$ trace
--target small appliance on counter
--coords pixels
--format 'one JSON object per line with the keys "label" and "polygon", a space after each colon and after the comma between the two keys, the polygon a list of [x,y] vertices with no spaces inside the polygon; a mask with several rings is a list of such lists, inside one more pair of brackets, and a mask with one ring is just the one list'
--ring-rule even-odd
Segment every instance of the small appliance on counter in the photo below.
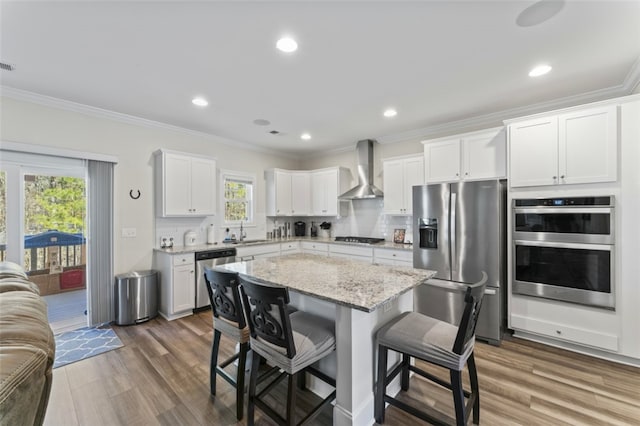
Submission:
{"label": "small appliance on counter", "polygon": [[207,229],[207,244],[216,244],[215,232],[215,228],[213,224],[210,224],[208,228]]}
{"label": "small appliance on counter", "polygon": [[184,246],[192,246],[196,245],[197,235],[198,234],[194,231],[190,230],[185,233],[184,238]]}
{"label": "small appliance on counter", "polygon": [[294,227],[295,237],[301,236],[305,236],[306,234],[306,223],[301,221],[297,221],[299,222],[295,222]]}
{"label": "small appliance on counter", "polygon": [[311,223],[310,234],[311,237],[316,237],[318,236],[318,232],[317,228],[315,224],[316,223],[312,221]]}
{"label": "small appliance on counter", "polygon": [[320,225],[321,230],[320,232],[320,236],[326,238],[330,238],[331,234],[330,227],[331,229],[331,223],[329,222],[322,222]]}

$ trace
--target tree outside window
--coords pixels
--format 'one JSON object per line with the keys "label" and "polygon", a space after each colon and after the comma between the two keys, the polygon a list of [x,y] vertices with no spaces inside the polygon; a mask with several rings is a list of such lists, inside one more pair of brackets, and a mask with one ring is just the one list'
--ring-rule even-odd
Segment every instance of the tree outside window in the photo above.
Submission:
{"label": "tree outside window", "polygon": [[246,223],[253,223],[254,180],[248,177],[228,175],[224,175],[223,179],[224,183],[224,217],[225,223],[236,223],[242,221]]}

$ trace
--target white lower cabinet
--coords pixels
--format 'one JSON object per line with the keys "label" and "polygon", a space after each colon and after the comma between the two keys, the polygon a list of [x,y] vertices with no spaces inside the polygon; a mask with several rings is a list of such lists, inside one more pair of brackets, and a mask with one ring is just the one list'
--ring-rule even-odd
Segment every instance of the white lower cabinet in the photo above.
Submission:
{"label": "white lower cabinet", "polygon": [[175,254],[156,252],[155,267],[160,273],[160,294],[159,313],[166,319],[171,320],[192,314],[195,304],[195,258],[193,253]]}
{"label": "white lower cabinet", "polygon": [[243,261],[252,260],[260,258],[276,257],[280,255],[280,243],[274,243],[272,244],[263,244],[252,246],[237,247],[236,261]]}
{"label": "white lower cabinet", "polygon": [[301,249],[302,253],[306,253],[327,256],[329,255],[329,243],[324,243],[305,241],[301,241]]}
{"label": "white lower cabinet", "polygon": [[515,295],[511,297],[510,316],[510,327],[517,332],[521,331],[563,341],[615,352],[619,352],[619,319],[614,311],[610,311],[578,305],[533,298],[529,297],[520,297]]}
{"label": "white lower cabinet", "polygon": [[377,264],[395,266],[406,266],[413,267],[413,254],[412,250],[378,248],[374,248],[374,263]]}
{"label": "white lower cabinet", "polygon": [[373,260],[373,247],[364,247],[349,245],[333,244],[329,244],[329,257],[345,258],[355,260],[365,261],[371,263]]}
{"label": "white lower cabinet", "polygon": [[286,255],[300,253],[300,242],[298,241],[293,241],[289,242],[281,243],[280,248],[280,254],[282,255]]}

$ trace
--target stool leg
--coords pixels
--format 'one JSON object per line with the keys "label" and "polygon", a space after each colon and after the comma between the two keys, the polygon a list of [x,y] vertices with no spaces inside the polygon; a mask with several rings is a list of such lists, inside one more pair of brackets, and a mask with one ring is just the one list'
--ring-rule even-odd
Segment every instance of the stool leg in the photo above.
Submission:
{"label": "stool leg", "polygon": [[236,397],[237,419],[241,420],[243,416],[244,404],[244,388],[246,367],[247,355],[249,348],[249,343],[245,342],[240,344],[240,349],[239,356],[236,379]]}
{"label": "stool leg", "polygon": [[254,349],[253,351],[252,362],[252,366],[250,374],[249,387],[248,394],[247,417],[247,426],[254,426],[255,404],[255,399],[258,373],[261,357]]}
{"label": "stool leg", "polygon": [[216,373],[219,346],[221,335],[220,331],[214,329],[214,337],[212,345],[211,357],[210,362],[210,393],[213,397],[216,393],[216,379],[217,371]]}
{"label": "stool leg", "polygon": [[402,354],[402,362],[401,385],[401,389],[405,392],[409,390],[409,374],[410,356],[406,354]]}
{"label": "stool leg", "polygon": [[462,375],[460,371],[450,370],[450,375],[454,402],[456,422],[456,426],[464,426],[466,422],[465,423],[465,418],[464,395],[462,385]]}
{"label": "stool leg", "polygon": [[288,376],[288,381],[287,407],[286,412],[286,421],[288,425],[292,426],[296,425],[295,418],[296,420],[295,412],[297,388],[298,376],[305,373],[299,372]]}
{"label": "stool leg", "polygon": [[376,422],[380,424],[384,423],[385,412],[384,397],[386,390],[387,357],[388,349],[380,344],[378,350],[378,360],[376,392],[374,402],[374,413]]}
{"label": "stool leg", "polygon": [[471,391],[476,397],[473,408],[473,424],[479,424],[480,404],[479,388],[476,368],[474,356],[473,351],[467,361],[471,387]]}

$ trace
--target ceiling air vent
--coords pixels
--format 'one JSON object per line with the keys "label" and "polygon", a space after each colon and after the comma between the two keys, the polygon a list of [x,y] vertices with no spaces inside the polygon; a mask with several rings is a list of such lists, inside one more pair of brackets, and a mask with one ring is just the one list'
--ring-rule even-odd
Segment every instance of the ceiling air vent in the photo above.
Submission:
{"label": "ceiling air vent", "polygon": [[0,63],[0,69],[7,71],[13,71],[15,68],[16,67],[12,65],[7,63],[1,62]]}

